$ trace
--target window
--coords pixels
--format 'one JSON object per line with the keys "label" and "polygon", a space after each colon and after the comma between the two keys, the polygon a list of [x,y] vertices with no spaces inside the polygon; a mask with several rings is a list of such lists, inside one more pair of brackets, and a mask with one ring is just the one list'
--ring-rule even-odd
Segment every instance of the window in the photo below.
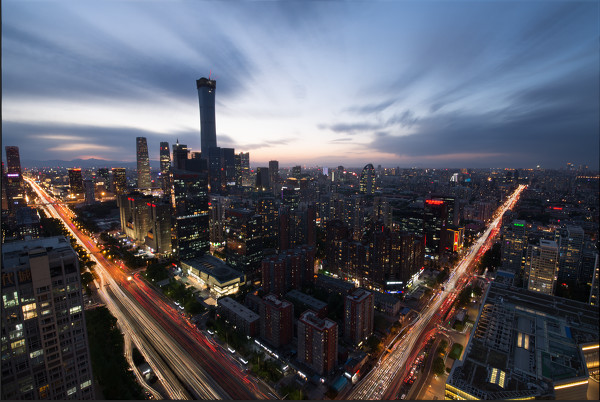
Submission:
{"label": "window", "polygon": [[31,303],[22,306],[23,316],[24,316],[24,320],[26,320],[37,317],[36,305],[35,303]]}
{"label": "window", "polygon": [[70,308],[70,314],[74,314],[80,312],[81,310],[81,305],[80,305]]}
{"label": "window", "polygon": [[18,292],[14,291],[11,296],[10,292],[2,295],[3,302],[4,308],[8,308],[17,306],[19,304],[18,297]]}

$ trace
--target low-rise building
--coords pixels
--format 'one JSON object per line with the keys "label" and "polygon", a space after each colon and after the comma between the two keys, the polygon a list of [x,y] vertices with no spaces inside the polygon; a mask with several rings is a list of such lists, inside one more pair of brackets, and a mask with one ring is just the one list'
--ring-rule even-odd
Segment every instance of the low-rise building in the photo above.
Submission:
{"label": "low-rise building", "polygon": [[257,334],[259,327],[260,316],[229,297],[223,297],[218,300],[218,312],[237,329],[241,329],[243,333],[249,336],[253,336]]}
{"label": "low-rise building", "polygon": [[206,286],[209,290],[212,296],[216,299],[227,295],[236,293],[239,289],[240,285],[245,282],[245,275],[241,272],[232,268],[217,258],[206,253],[204,256],[181,261],[181,267],[184,272],[198,282],[202,286]]}
{"label": "low-rise building", "polygon": [[589,379],[588,365],[593,366],[593,362],[588,362],[585,348],[598,346],[598,309],[586,304],[492,282],[487,291],[471,338],[468,344],[462,361],[456,361],[448,378],[445,393],[446,399],[586,399]]}
{"label": "low-rise building", "polygon": [[325,317],[327,314],[327,303],[324,302],[306,294],[296,290],[292,290],[285,295],[285,298],[295,304],[301,311],[309,309],[314,311],[321,317]]}

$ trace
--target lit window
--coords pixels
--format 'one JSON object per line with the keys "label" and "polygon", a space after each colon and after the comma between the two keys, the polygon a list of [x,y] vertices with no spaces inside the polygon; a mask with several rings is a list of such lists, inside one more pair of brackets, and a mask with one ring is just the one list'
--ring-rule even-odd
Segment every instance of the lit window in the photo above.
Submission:
{"label": "lit window", "polygon": [[70,314],[74,314],[80,312],[81,310],[81,306],[79,306],[81,305],[70,308]]}
{"label": "lit window", "polygon": [[26,320],[37,317],[36,305],[35,303],[31,303],[22,306],[23,316],[24,316],[24,320]]}

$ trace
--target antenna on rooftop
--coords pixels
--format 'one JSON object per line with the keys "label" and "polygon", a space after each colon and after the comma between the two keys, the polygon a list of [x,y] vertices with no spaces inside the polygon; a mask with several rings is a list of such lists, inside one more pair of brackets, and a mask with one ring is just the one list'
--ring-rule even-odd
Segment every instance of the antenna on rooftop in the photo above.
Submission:
{"label": "antenna on rooftop", "polygon": [[210,80],[211,72],[211,70],[209,70],[209,75],[208,79]]}

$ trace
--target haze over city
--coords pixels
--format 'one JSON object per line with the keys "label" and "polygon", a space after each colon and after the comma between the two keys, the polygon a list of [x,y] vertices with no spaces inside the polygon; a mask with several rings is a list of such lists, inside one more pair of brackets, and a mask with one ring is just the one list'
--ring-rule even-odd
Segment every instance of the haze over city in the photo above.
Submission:
{"label": "haze over city", "polygon": [[568,163],[598,166],[599,96],[598,2],[416,2],[140,2],[4,1],[2,5],[2,133],[3,143],[28,148],[23,160],[94,158],[119,161],[135,161],[135,136],[148,137],[150,159],[158,160],[158,141],[180,141],[195,150],[200,150],[199,114],[195,80],[203,76],[217,80],[216,123],[218,145],[250,153],[253,167],[276,157],[282,165],[362,166],[370,162],[387,166],[450,167],[561,167]]}

